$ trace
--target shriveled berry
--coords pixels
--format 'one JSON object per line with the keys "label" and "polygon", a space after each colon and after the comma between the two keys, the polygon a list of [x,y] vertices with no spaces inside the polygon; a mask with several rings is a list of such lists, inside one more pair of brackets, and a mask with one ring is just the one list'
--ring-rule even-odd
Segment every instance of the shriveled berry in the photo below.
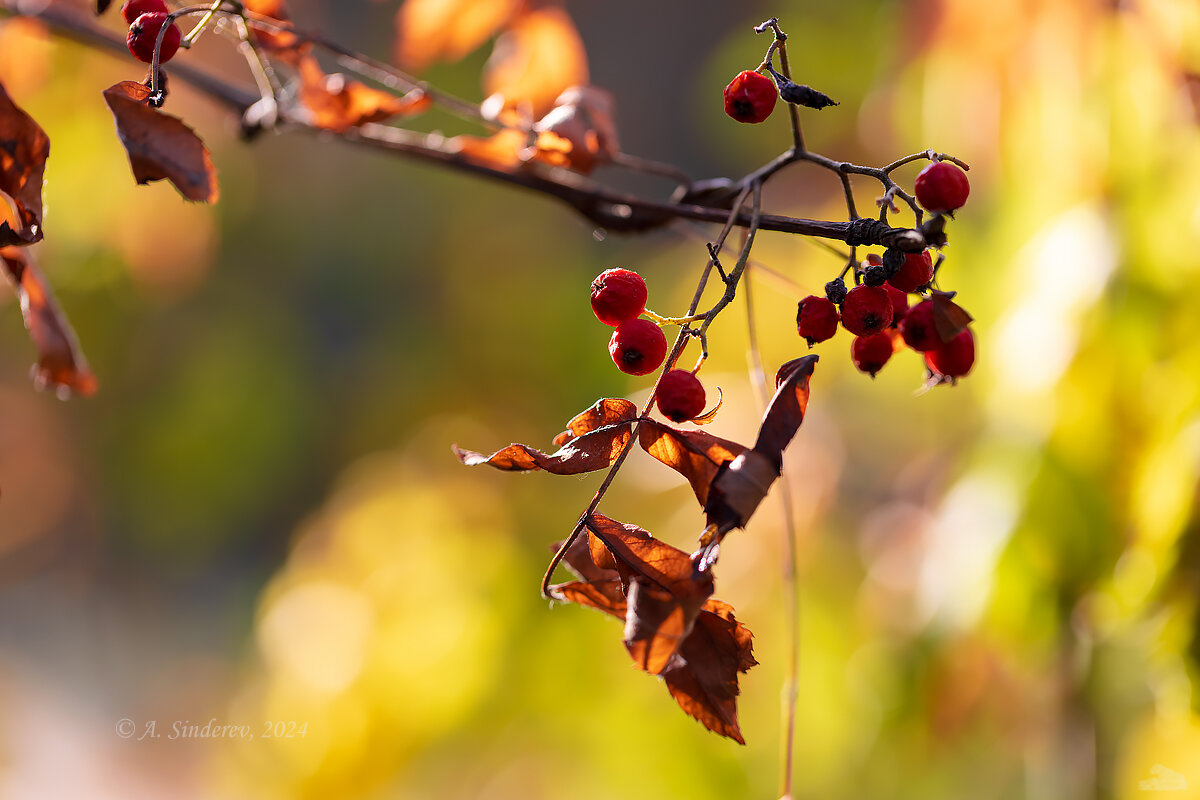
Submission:
{"label": "shriveled berry", "polygon": [[621,371],[633,375],[645,375],[657,369],[663,362],[667,349],[666,337],[660,328],[654,323],[644,319],[630,319],[619,324],[610,339],[609,352],[614,362]]}
{"label": "shriveled berry", "polygon": [[965,329],[948,341],[937,348],[925,353],[926,364],[933,373],[939,376],[945,381],[951,382],[968,374],[973,366],[975,358],[975,346],[973,334],[970,329]]}
{"label": "shriveled berry", "polygon": [[839,316],[836,306],[829,298],[811,295],[798,302],[797,325],[799,335],[807,340],[810,347],[818,343],[832,338],[836,332]]}
{"label": "shriveled berry", "polygon": [[891,285],[905,292],[914,292],[931,281],[933,274],[932,258],[928,249],[918,253],[908,253],[904,255],[903,263],[899,267],[887,280]]}
{"label": "shriveled berry", "polygon": [[934,308],[931,300],[924,300],[910,308],[898,327],[901,335],[906,344],[913,349],[919,351],[930,351],[938,348],[943,344],[937,330],[934,318]]}
{"label": "shriveled berry", "polygon": [[604,324],[615,327],[624,321],[636,318],[644,311],[647,298],[647,287],[641,276],[635,272],[620,268],[613,268],[603,272],[592,281],[591,288],[591,303],[594,314]]}
{"label": "shriveled berry", "polygon": [[841,319],[843,327],[857,336],[868,336],[882,330],[891,323],[893,316],[892,302],[886,290],[881,287],[861,285],[850,289],[842,304]]}
{"label": "shriveled berry", "polygon": [[825,284],[825,296],[832,302],[836,304],[841,304],[845,299],[847,292],[847,288],[844,279],[840,277]]}
{"label": "shriveled berry", "polygon": [[882,286],[888,278],[887,269],[881,265],[868,264],[863,271],[863,282],[868,286]]}
{"label": "shriveled berry", "polygon": [[777,88],[771,78],[752,70],[743,70],[724,88],[724,108],[726,113],[735,120],[744,123],[760,123],[767,119],[775,106],[778,96]]}
{"label": "shriveled berry", "polygon": [[883,287],[887,292],[892,302],[893,310],[893,315],[891,323],[888,327],[897,327],[908,311],[908,294],[893,286],[889,283],[885,283]]}
{"label": "shriveled berry", "polygon": [[894,350],[892,338],[889,334],[881,332],[867,336],[859,336],[854,339],[851,346],[851,355],[853,363],[860,371],[868,373],[873,378],[876,374],[889,360]]}
{"label": "shriveled berry", "polygon": [[699,379],[690,371],[675,369],[666,373],[660,381],[656,394],[656,401],[659,411],[667,418],[677,423],[693,419],[702,413],[705,403],[705,391]]}
{"label": "shriveled berry", "polygon": [[962,206],[968,198],[970,189],[969,181],[965,173],[951,162],[940,161],[929,164],[916,176],[914,187],[918,202],[926,209],[932,212],[941,212],[952,211]]}
{"label": "shriveled berry", "polygon": [[[160,12],[140,14],[130,26],[127,36],[127,45],[130,51],[137,59],[146,63],[152,63],[157,39],[160,29],[168,23],[168,14]],[[165,31],[160,51],[160,64],[168,61],[176,54],[182,39],[182,35],[175,23],[170,23],[170,27]]]}
{"label": "shriveled berry", "polygon": [[127,0],[121,8],[121,14],[126,24],[132,24],[142,13],[166,13],[168,8],[164,0]]}

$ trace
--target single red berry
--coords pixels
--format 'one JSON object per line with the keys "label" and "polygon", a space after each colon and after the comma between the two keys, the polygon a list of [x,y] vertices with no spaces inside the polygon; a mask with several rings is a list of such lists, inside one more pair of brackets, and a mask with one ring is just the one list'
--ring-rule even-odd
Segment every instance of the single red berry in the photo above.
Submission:
{"label": "single red berry", "polygon": [[[130,26],[127,36],[127,45],[130,51],[137,59],[146,63],[152,63],[156,43],[160,29],[168,22],[168,14],[160,12],[140,14]],[[178,28],[173,22],[165,32],[160,50],[160,63],[165,63],[173,57],[179,48],[182,36]]]}
{"label": "single red berry", "polygon": [[890,324],[894,315],[892,301],[886,290],[881,287],[861,285],[850,289],[842,305],[841,318],[842,326],[857,336],[868,336],[882,330]]}
{"label": "single red berry", "polygon": [[594,314],[604,324],[615,327],[624,321],[636,318],[644,311],[647,298],[647,287],[641,276],[635,272],[620,268],[613,268],[605,271],[595,278],[591,285],[591,303]]}
{"label": "single red berry", "polygon": [[887,279],[888,283],[904,292],[914,292],[931,281],[933,274],[933,265],[930,253],[927,249],[919,253],[905,253],[903,264]]}
{"label": "single red berry", "polygon": [[963,206],[968,197],[970,189],[969,181],[965,173],[953,163],[943,161],[931,163],[918,174],[915,180],[915,192],[919,203],[927,210],[935,213],[952,211]]}
{"label": "single red berry", "polygon": [[839,316],[836,306],[831,300],[826,297],[810,295],[798,303],[797,321],[798,333],[808,341],[810,347],[818,343],[832,338],[836,332]]}
{"label": "single red berry", "polygon": [[619,324],[610,339],[609,352],[614,362],[621,371],[633,375],[645,375],[657,369],[665,358],[667,347],[665,334],[655,323],[640,318],[625,321]]}
{"label": "single red berry", "polygon": [[744,123],[760,123],[767,119],[775,106],[778,96],[778,92],[774,82],[768,77],[752,70],[743,70],[724,88],[724,108],[726,113],[735,120]]}
{"label": "single red berry", "polygon": [[892,320],[888,327],[897,327],[908,311],[908,294],[893,286],[889,283],[885,283],[883,287],[887,292],[892,302],[893,312]]}
{"label": "single red berry", "polygon": [[939,348],[943,343],[938,333],[934,319],[934,308],[931,300],[924,300],[908,310],[904,318],[898,326],[901,335],[906,344],[913,349],[919,351],[929,351]]}
{"label": "single red berry", "polygon": [[950,382],[969,373],[975,360],[975,346],[973,334],[969,328],[963,330],[949,341],[936,348],[925,353],[926,364],[933,373]]}
{"label": "single red berry", "polygon": [[169,10],[164,0],[127,0],[121,8],[121,14],[126,24],[132,24],[142,13],[165,13]]}
{"label": "single red berry", "polygon": [[675,369],[666,373],[660,381],[656,394],[656,401],[659,411],[667,418],[678,423],[693,419],[702,413],[705,403],[705,391],[699,379],[690,371]]}
{"label": "single red berry", "polygon": [[860,371],[868,373],[873,378],[876,374],[889,360],[894,350],[893,341],[888,333],[883,332],[865,336],[859,336],[854,339],[851,346],[851,356],[855,365]]}

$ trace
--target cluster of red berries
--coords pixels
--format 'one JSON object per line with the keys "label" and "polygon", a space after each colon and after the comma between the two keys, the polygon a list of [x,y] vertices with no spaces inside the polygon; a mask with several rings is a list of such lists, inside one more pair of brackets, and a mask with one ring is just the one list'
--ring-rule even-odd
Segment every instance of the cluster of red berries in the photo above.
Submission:
{"label": "cluster of red berries", "polygon": [[[659,325],[640,316],[646,311],[647,287],[641,276],[635,272],[620,267],[604,271],[591,283],[591,307],[597,319],[604,324],[615,328],[609,343],[609,352],[613,361],[622,372],[637,376],[649,374],[661,366],[668,350],[666,337]],[[686,370],[676,369],[667,372],[658,384],[656,402],[660,412],[672,421],[683,422],[700,416],[706,401],[704,387],[694,373]]]}
{"label": "cluster of red berries", "polygon": [[164,26],[169,25],[163,36],[159,54],[159,62],[164,63],[172,59],[181,45],[182,35],[178,27],[168,19],[169,10],[164,0],[127,0],[121,8],[122,18],[130,25],[126,40],[128,48],[135,58],[146,63],[153,63],[155,47],[160,33]]}

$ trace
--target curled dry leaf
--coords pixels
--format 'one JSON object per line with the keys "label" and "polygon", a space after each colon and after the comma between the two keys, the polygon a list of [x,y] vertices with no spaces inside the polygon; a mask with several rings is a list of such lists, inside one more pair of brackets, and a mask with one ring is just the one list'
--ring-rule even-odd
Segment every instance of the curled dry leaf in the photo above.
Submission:
{"label": "curled dry leaf", "polygon": [[401,97],[373,88],[339,74],[326,74],[313,57],[306,57],[300,61],[300,101],[311,114],[311,122],[315,127],[339,133],[370,122],[378,122],[397,116],[412,116],[426,110],[433,104],[424,93],[418,90]]}
{"label": "curled dry leaf", "polygon": [[59,308],[44,277],[25,248],[1,247],[0,261],[19,298],[23,317],[39,355],[38,361],[33,371],[35,383],[39,389],[51,385],[62,392],[71,391],[83,396],[94,394],[97,387],[96,378],[88,367],[69,323]]}
{"label": "curled dry leaf", "polygon": [[702,507],[706,504],[711,485],[721,466],[745,452],[748,448],[737,443],[717,437],[702,431],[680,430],[652,419],[646,419],[639,428],[639,443],[649,454],[686,477]]}
{"label": "curled dry leaf", "polygon": [[0,245],[27,245],[40,240],[43,236],[42,225],[43,208],[42,197],[43,178],[50,145],[48,136],[32,117],[14,103],[1,83],[0,86],[0,191],[11,199],[15,205],[19,226],[16,230],[6,221],[0,223]]}
{"label": "curled dry leaf", "polygon": [[557,166],[564,166],[585,174],[589,173],[599,164],[610,163],[620,151],[613,116],[614,101],[611,93],[593,86],[576,86],[566,90],[556,99],[554,108],[533,126],[537,136],[535,143],[541,159]]}
{"label": "curled dry leaf", "polygon": [[518,130],[506,128],[488,137],[478,137],[465,134],[454,137],[447,142],[446,151],[454,154],[466,161],[501,170],[513,170],[525,163],[529,136]]}
{"label": "curled dry leaf", "polygon": [[[738,674],[754,667],[751,632],[736,620],[731,607],[704,594],[711,591],[711,581],[698,580],[687,554],[654,539],[642,529],[597,515],[590,520],[586,541],[580,536],[566,552],[565,563],[582,579],[554,587],[558,597],[626,619],[627,648],[640,668],[660,674],[678,705],[710,730],[744,744],[737,718]],[[644,637],[652,634],[656,620],[664,621],[656,636],[628,643],[630,632]],[[687,615],[692,621],[681,631],[678,623]],[[655,595],[654,602],[647,604],[647,594]],[[661,651],[674,648],[664,659]]]}
{"label": "curled dry leaf", "polygon": [[311,51],[311,44],[301,40],[293,31],[273,30],[262,24],[254,24],[254,15],[282,23],[290,24],[290,16],[284,0],[244,0],[243,4],[250,17],[250,30],[255,44],[268,51],[275,57],[294,66]]}
{"label": "curled dry leaf", "polygon": [[476,49],[510,21],[523,6],[522,0],[405,0],[396,13],[396,27],[395,56],[398,63],[408,69],[419,70],[438,60],[457,61]]}
{"label": "curled dry leaf", "polygon": [[493,54],[485,66],[484,85],[486,94],[502,96],[504,108],[527,107],[534,117],[540,117],[552,108],[556,99],[569,87],[588,84],[588,71],[583,42],[570,18],[564,10],[554,7],[543,7],[524,11],[512,19],[507,29],[497,40]]}
{"label": "curled dry leaf", "polygon": [[935,328],[940,339],[944,342],[948,342],[964,330],[974,318],[960,306],[953,302],[953,293],[933,291],[932,296],[933,318]]}
{"label": "curled dry leaf", "polygon": [[632,423],[637,414],[635,406],[627,401],[614,399],[604,399],[569,422],[567,431],[555,437],[554,442],[560,449],[550,455],[523,444],[515,443],[490,455],[486,455],[453,446],[453,451],[462,463],[469,466],[485,464],[504,471],[524,471],[540,469],[559,475],[579,474],[605,468],[613,464],[630,438]]}
{"label": "curled dry leaf", "polygon": [[151,91],[146,85],[125,80],[104,91],[103,95],[114,116],[119,136],[127,152],[136,182],[140,184],[167,178],[186,199],[214,203],[219,195],[215,170],[205,145],[194,132],[178,118],[152,108],[145,102]]}

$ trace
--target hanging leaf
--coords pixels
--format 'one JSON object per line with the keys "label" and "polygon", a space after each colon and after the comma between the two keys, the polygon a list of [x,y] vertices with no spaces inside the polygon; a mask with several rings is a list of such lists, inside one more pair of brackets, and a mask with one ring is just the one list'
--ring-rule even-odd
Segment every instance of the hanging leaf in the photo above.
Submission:
{"label": "hanging leaf", "polygon": [[[688,555],[650,537],[645,531],[597,515],[588,523],[593,529],[575,541],[566,553],[565,564],[582,579],[553,587],[556,595],[567,601],[594,608],[626,621],[626,633],[651,628],[653,611],[662,618],[666,606],[646,606],[644,598],[648,588],[665,596],[674,596],[649,574],[667,577],[670,583],[711,590],[711,584],[696,580]],[[738,674],[754,667],[751,632],[735,619],[731,606],[706,596],[683,637],[658,671],[672,696],[684,711],[714,732],[744,744],[737,718]],[[639,647],[626,645],[639,667],[659,666],[653,640],[648,644],[643,639]],[[608,547],[609,540],[616,544],[621,555],[614,554]],[[664,616],[668,621],[684,612],[674,610]],[[604,541],[596,536],[595,527],[604,531]],[[647,652],[656,655],[650,662],[643,657]],[[668,637],[664,634],[661,644],[666,647]],[[689,595],[697,590],[693,588],[683,593]],[[602,553],[606,564],[596,557]]]}
{"label": "hanging leaf", "polygon": [[939,337],[943,342],[948,342],[964,330],[973,319],[971,315],[953,301],[954,293],[933,291],[931,298],[932,302],[934,326]]}
{"label": "hanging leaf", "polygon": [[43,209],[42,192],[45,166],[49,153],[49,138],[40,126],[24,111],[13,102],[2,84],[0,84],[0,192],[11,198],[16,208],[18,228],[14,228],[6,221],[0,222],[0,245],[27,245],[38,241],[43,237],[42,224]]}
{"label": "hanging leaf", "polygon": [[151,91],[146,85],[130,81],[123,81],[105,90],[103,95],[114,116],[118,133],[125,148],[137,183],[142,184],[161,179],[168,179],[185,198],[195,201],[216,202],[219,194],[215,170],[206,147],[196,134],[178,118],[152,108],[145,102]]}
{"label": "hanging leaf", "polygon": [[411,116],[421,113],[432,106],[431,100],[420,90],[413,91],[402,97],[369,87],[360,82],[347,78],[341,74],[325,74],[313,57],[305,57],[300,63],[300,101],[311,114],[311,122],[315,127],[339,133],[370,122],[378,122],[397,116]]}
{"label": "hanging leaf", "polygon": [[554,108],[533,126],[538,135],[535,141],[541,159],[551,164],[570,168],[587,175],[599,164],[610,163],[620,152],[613,115],[613,98],[610,92],[590,86],[576,86],[566,90],[556,99]]}
{"label": "hanging leaf", "polygon": [[706,503],[710,486],[722,465],[734,459],[748,449],[743,445],[717,437],[702,431],[679,430],[652,419],[646,419],[639,428],[639,445],[651,455],[686,477],[702,507]]}
{"label": "hanging leaf", "polygon": [[497,40],[493,54],[485,66],[484,87],[487,94],[501,96],[503,108],[527,107],[533,117],[540,117],[552,108],[556,99],[569,87],[588,84],[588,71],[583,42],[570,18],[563,9],[552,7],[543,7],[520,13]]}
{"label": "hanging leaf", "polygon": [[256,15],[281,23],[290,24],[290,16],[284,0],[246,0],[243,4],[250,17],[250,31],[255,45],[268,51],[276,58],[295,66],[311,51],[311,44],[301,40],[293,31],[283,30],[270,30],[264,25],[255,25],[253,18]]}
{"label": "hanging leaf", "polygon": [[97,382],[79,348],[75,334],[58,306],[44,277],[25,248],[3,247],[0,251],[0,261],[18,296],[23,317],[39,355],[38,361],[33,371],[35,384],[38,388],[53,386],[61,392],[74,392],[82,396],[90,396],[97,389]]}
{"label": "hanging leaf", "polygon": [[506,471],[524,471],[540,469],[559,475],[579,474],[605,468],[612,465],[629,440],[633,420],[638,412],[631,402],[617,399],[603,399],[570,421],[567,430],[555,437],[554,443],[561,448],[553,454],[547,454],[523,444],[515,443],[494,453],[490,456],[453,446],[453,451],[462,463],[469,466],[484,464]]}
{"label": "hanging leaf", "polygon": [[523,0],[405,0],[396,14],[397,37],[395,44],[395,56],[398,63],[409,70],[420,70],[438,60],[457,61],[476,49],[507,24],[521,8]]}

